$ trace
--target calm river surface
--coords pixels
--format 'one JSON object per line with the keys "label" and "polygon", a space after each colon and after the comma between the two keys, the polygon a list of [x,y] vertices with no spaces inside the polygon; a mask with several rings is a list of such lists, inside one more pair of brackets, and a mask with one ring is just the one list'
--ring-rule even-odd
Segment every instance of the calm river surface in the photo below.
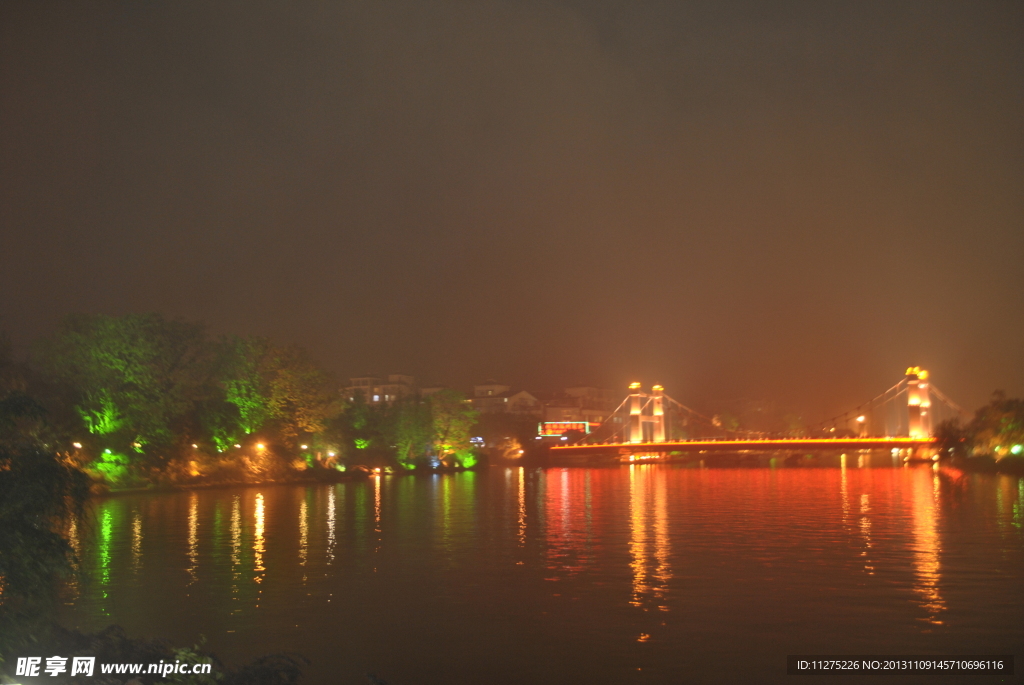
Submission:
{"label": "calm river surface", "polygon": [[[785,672],[786,654],[1012,654],[1024,669],[1024,480],[1008,476],[947,474],[927,468],[684,469],[661,464],[607,468],[493,468],[486,472],[414,477],[386,476],[361,482],[314,486],[276,486],[119,496],[96,501],[94,524],[76,538],[90,580],[69,588],[65,623],[87,630],[117,622],[134,636],[163,637],[183,646],[206,636],[209,647],[229,663],[271,652],[294,650],[312,660],[306,683],[365,683],[370,672],[394,685],[490,683],[751,683],[793,681]],[[936,682],[936,677],[903,676],[892,682]],[[836,682],[836,677],[802,676],[800,682]],[[992,677],[961,677],[958,682],[999,682]]]}

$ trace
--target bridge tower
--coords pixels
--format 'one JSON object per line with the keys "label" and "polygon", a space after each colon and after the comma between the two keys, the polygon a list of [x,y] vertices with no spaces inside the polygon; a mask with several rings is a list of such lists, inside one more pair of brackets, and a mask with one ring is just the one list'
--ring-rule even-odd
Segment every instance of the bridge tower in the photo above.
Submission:
{"label": "bridge tower", "polygon": [[908,405],[908,432],[910,438],[927,438],[932,434],[931,419],[929,412],[931,405],[927,371],[918,367],[909,367],[906,373]]}
{"label": "bridge tower", "polygon": [[630,392],[629,399],[630,407],[629,411],[630,415],[629,424],[629,443],[639,443],[643,441],[643,426],[642,413],[644,405],[643,400],[645,397],[641,390],[641,385],[638,381],[630,384],[629,388]]}
{"label": "bridge tower", "polygon": [[652,441],[658,443],[666,441],[663,398],[664,388],[660,385],[654,385],[652,389],[652,418],[653,430]]}
{"label": "bridge tower", "polygon": [[[629,430],[628,439],[630,443],[654,442],[656,443],[665,442],[666,438],[664,415],[664,388],[660,385],[653,386],[652,393],[648,395],[642,391],[640,383],[636,382],[630,385],[629,406]],[[644,425],[651,425],[649,437],[645,437]],[[652,407],[651,414],[645,416],[644,411],[648,404]]]}

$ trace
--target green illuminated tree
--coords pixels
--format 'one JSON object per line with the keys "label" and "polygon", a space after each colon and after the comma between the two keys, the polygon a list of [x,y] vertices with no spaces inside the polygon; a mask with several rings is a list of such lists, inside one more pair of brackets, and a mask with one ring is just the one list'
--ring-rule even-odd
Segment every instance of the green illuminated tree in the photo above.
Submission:
{"label": "green illuminated tree", "polygon": [[192,469],[187,464],[213,452],[227,453],[247,435],[259,432],[261,441],[275,444],[273,453],[286,458],[300,440],[323,431],[327,417],[337,410],[337,394],[330,389],[327,376],[296,347],[279,347],[262,338],[232,338],[213,343],[200,325],[166,319],[154,313],[116,317],[89,315],[67,317],[55,335],[39,343],[34,356],[45,380],[60,391],[54,393],[53,407],[68,406],[73,424],[67,442],[82,442],[81,455],[89,455],[88,468],[110,481],[176,478]]}
{"label": "green illuminated tree", "polygon": [[1024,400],[1007,398],[1003,392],[996,392],[988,404],[977,410],[975,416],[966,428],[968,439],[976,453],[993,455],[997,460],[1006,457],[1024,457]]}
{"label": "green illuminated tree", "polygon": [[224,391],[225,400],[237,409],[239,427],[244,434],[250,434],[263,430],[272,430],[288,443],[294,443],[298,435],[305,433],[316,433],[324,429],[326,419],[337,407],[337,396],[329,390],[327,375],[311,362],[302,351],[295,347],[277,347],[264,338],[232,338],[223,344],[220,384]]}
{"label": "green illuminated tree", "polygon": [[35,359],[47,377],[71,388],[74,406],[85,429],[115,451],[154,455],[168,453],[179,436],[175,426],[185,423],[196,402],[208,397],[212,389],[212,350],[200,325],[165,319],[157,314],[133,314],[120,317],[78,315],[66,317],[56,334],[39,345]]}
{"label": "green illuminated tree", "polygon": [[361,390],[357,390],[352,399],[345,402],[342,410],[329,420],[326,431],[329,440],[342,446],[343,458],[350,464],[368,464],[375,463],[390,455],[389,444],[390,436],[385,426],[384,408],[370,405]]}
{"label": "green illuminated tree", "polygon": [[432,422],[433,435],[432,442],[436,456],[442,463],[470,468],[476,464],[476,458],[470,441],[472,428],[476,424],[478,413],[471,406],[465,396],[455,390],[442,390],[430,396],[429,400]]}
{"label": "green illuminated tree", "polygon": [[960,461],[975,468],[986,468],[990,466],[1012,472],[1024,472],[1024,400],[1007,398],[1003,392],[996,392],[989,403],[977,410],[972,420],[963,426],[955,419],[944,421],[936,427],[935,434],[941,458]]}
{"label": "green illuminated tree", "polygon": [[272,382],[272,401],[277,410],[277,418],[282,436],[292,441],[301,433],[315,433],[323,430],[327,417],[336,410],[340,403],[337,393],[329,390],[328,375],[311,362],[303,351],[296,347],[288,347],[277,350],[277,372]]}
{"label": "green illuminated tree", "polygon": [[404,468],[410,469],[425,457],[431,445],[432,431],[433,426],[432,422],[431,407],[425,402],[416,397],[409,397],[394,402],[388,408],[388,419],[387,424],[389,444],[394,446],[396,461]]}
{"label": "green illuminated tree", "polygon": [[254,433],[276,416],[278,409],[274,404],[272,384],[276,371],[275,349],[267,339],[255,337],[240,338],[236,337],[223,342],[223,347],[220,382],[225,394],[225,399],[237,409],[238,425],[244,435]]}

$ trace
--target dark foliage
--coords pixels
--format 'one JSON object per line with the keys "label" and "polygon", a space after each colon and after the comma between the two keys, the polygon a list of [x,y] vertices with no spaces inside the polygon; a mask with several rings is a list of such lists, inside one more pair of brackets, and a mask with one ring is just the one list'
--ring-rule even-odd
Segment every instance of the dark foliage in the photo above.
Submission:
{"label": "dark foliage", "polygon": [[225,685],[291,685],[299,682],[303,667],[310,663],[300,655],[289,653],[280,653],[259,657],[251,663],[231,672],[226,673],[224,680]]}
{"label": "dark foliage", "polygon": [[975,470],[996,470],[1014,473],[1024,472],[1024,455],[1021,450],[1024,443],[1024,400],[1007,398],[1003,393],[997,391],[990,402],[977,410],[972,420],[965,425],[961,425],[957,420],[944,421],[936,427],[936,436],[941,457],[961,463]]}
{"label": "dark foliage", "polygon": [[91,482],[84,473],[59,455],[38,445],[26,444],[0,444],[0,576],[2,580],[0,599],[0,654],[17,639],[30,639],[37,619],[52,599],[55,580],[73,572],[74,562],[73,552],[64,534],[65,527],[73,520],[82,520]]}

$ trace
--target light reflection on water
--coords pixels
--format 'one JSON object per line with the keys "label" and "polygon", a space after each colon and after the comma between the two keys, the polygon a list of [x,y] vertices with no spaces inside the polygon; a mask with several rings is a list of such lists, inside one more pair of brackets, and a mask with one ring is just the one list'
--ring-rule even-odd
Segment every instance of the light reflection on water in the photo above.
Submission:
{"label": "light reflection on water", "polygon": [[[232,496],[231,533],[231,564],[230,568],[231,580],[230,586],[231,598],[234,602],[239,600],[239,583],[241,576],[241,520],[240,495]],[[233,613],[237,613],[240,609],[236,609]]]}
{"label": "light reflection on water", "polygon": [[327,536],[326,562],[329,567],[333,561],[336,542],[335,532],[336,518],[335,505],[336,497],[334,488],[329,488],[327,493],[328,501],[326,514]]}
{"label": "light reflection on water", "polygon": [[375,477],[372,479],[374,490],[374,524],[375,544],[373,552],[375,556],[373,572],[377,572],[376,561],[376,555],[380,552],[382,542],[381,531],[381,501],[382,477]]}
{"label": "light reflection on water", "polygon": [[[790,653],[1007,653],[1024,640],[1024,537],[1021,530],[1022,481],[1004,476],[947,474],[928,468],[847,468],[845,459],[834,469],[684,469],[649,464],[610,468],[492,469],[488,472],[420,477],[385,477],[325,486],[284,486],[114,497],[98,501],[94,526],[73,528],[70,538],[91,578],[68,591],[69,621],[93,629],[115,621],[131,631],[191,644],[203,633],[217,653],[228,658],[293,649],[313,659],[310,682],[365,682],[365,671],[379,672],[390,682],[669,682],[683,679],[700,660],[742,648],[757,658],[716,661],[697,680],[774,682],[764,664]],[[454,640],[469,657],[455,665],[444,656]]]}
{"label": "light reflection on water", "polygon": [[668,612],[669,608],[664,602],[668,591],[668,581],[672,578],[669,558],[671,551],[667,510],[666,479],[658,477],[657,467],[650,465],[629,465],[630,498],[630,526],[631,534],[629,546],[632,558],[633,590],[630,604],[641,608],[647,599],[652,599],[659,610]]}
{"label": "light reflection on water", "polygon": [[264,497],[262,493],[257,493],[256,496],[254,514],[254,534],[253,538],[254,570],[253,580],[257,583],[263,583],[266,568],[264,565],[264,555],[266,551],[266,543],[264,535],[265,529],[265,512]]}
{"label": "light reflection on water", "polygon": [[300,566],[305,566],[308,558],[309,516],[309,508],[305,497],[300,501],[299,522],[299,562]]}
{"label": "light reflection on water", "polygon": [[1012,521],[1013,525],[1019,530],[1024,526],[1024,477],[1018,481],[1018,493],[1012,505],[1013,516]]}
{"label": "light reflection on water", "polygon": [[925,620],[933,625],[942,625],[939,615],[946,609],[940,590],[942,580],[940,558],[941,549],[938,525],[939,476],[936,472],[929,480],[925,476],[928,472],[922,469],[919,476],[913,480],[912,500],[914,544],[914,566],[917,580],[914,589],[921,599],[921,606],[927,613]]}
{"label": "light reflection on water", "polygon": [[113,524],[114,508],[104,508],[100,516],[98,548],[99,569],[99,580],[103,598],[106,598],[111,579],[111,572]]}
{"label": "light reflection on water", "polygon": [[525,546],[526,538],[526,499],[525,480],[526,476],[524,467],[520,467],[515,470],[517,477],[517,502],[518,506],[517,511],[517,540],[520,547]]}
{"label": "light reflection on water", "polygon": [[[132,523],[132,570],[137,574],[142,565],[142,518],[141,513],[137,508],[133,510]],[[192,512],[190,512],[190,558],[193,562],[193,568],[196,556],[195,550],[198,542],[194,527],[194,517]],[[195,499],[196,505],[199,500]]]}
{"label": "light reflection on water", "polygon": [[[198,506],[199,500],[197,492],[191,492],[189,500],[188,529],[188,552],[189,566],[187,570],[190,577],[189,585],[197,581],[198,559]],[[138,540],[141,545],[141,533]]]}

